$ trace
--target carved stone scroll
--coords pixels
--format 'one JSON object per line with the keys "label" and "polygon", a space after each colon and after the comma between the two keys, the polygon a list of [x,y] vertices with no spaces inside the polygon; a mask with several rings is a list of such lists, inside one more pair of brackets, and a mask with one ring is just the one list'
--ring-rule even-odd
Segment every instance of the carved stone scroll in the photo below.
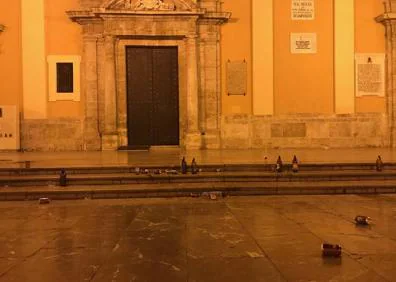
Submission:
{"label": "carved stone scroll", "polygon": [[190,0],[107,0],[103,2],[102,7],[103,8],[111,10],[124,10],[147,11],[165,11],[182,10],[186,10],[191,11],[197,7],[196,1]]}

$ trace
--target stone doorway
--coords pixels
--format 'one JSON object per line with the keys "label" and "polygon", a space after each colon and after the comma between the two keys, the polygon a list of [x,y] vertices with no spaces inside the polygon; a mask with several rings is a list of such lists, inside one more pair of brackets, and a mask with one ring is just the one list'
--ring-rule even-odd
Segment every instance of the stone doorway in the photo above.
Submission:
{"label": "stone doorway", "polygon": [[[126,46],[175,46],[178,51],[178,122],[179,129],[172,132],[174,140],[165,142],[179,144],[181,148],[193,149],[220,148],[220,130],[221,114],[220,105],[221,95],[220,26],[230,18],[230,13],[221,11],[221,3],[217,0],[207,0],[203,1],[191,0],[156,1],[148,0],[80,0],[81,9],[67,12],[70,18],[82,26],[83,41],[82,66],[82,94],[84,102],[83,143],[84,150],[116,150],[130,145],[128,124],[130,118],[127,101],[128,97],[126,58]],[[177,114],[173,114],[174,121]]]}
{"label": "stone doorway", "polygon": [[141,148],[147,148],[151,146],[162,146],[179,145],[179,99],[178,50],[177,46],[126,46],[127,98],[127,111],[128,149]]}

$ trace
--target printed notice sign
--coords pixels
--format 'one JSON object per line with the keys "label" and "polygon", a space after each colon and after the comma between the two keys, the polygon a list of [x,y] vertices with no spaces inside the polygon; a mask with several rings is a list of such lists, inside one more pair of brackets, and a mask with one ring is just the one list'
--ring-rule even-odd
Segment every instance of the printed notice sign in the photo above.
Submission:
{"label": "printed notice sign", "polygon": [[291,53],[296,54],[312,54],[317,52],[317,44],[316,33],[291,33]]}
{"label": "printed notice sign", "polygon": [[292,20],[313,20],[314,18],[315,11],[314,6],[314,0],[292,0],[291,15]]}
{"label": "printed notice sign", "polygon": [[358,97],[370,95],[381,96],[383,97],[385,94],[385,54],[356,54],[356,96]]}

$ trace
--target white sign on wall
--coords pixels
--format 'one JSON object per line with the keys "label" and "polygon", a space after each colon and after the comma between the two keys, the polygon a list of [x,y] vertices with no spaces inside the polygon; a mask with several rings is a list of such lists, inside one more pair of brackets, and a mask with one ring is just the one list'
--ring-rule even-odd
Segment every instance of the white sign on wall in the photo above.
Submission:
{"label": "white sign on wall", "polygon": [[19,113],[16,106],[4,105],[0,105],[0,150],[16,150],[20,149],[19,125]]}
{"label": "white sign on wall", "polygon": [[313,20],[314,18],[315,11],[314,4],[314,0],[292,0],[291,7],[291,16],[292,20]]}
{"label": "white sign on wall", "polygon": [[356,54],[355,58],[356,78],[356,96],[358,97],[371,95],[385,97],[385,55],[378,53],[376,54]]}
{"label": "white sign on wall", "polygon": [[316,33],[291,33],[291,53],[294,54],[310,54],[317,53],[317,38]]}

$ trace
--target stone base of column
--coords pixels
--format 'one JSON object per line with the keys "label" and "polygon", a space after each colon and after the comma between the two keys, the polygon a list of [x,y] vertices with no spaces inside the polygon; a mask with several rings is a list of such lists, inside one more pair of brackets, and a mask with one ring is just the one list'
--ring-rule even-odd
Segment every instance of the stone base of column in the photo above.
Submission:
{"label": "stone base of column", "polygon": [[185,148],[188,150],[194,150],[201,149],[202,147],[202,135],[198,132],[196,133],[187,133],[185,139]]}
{"label": "stone base of column", "polygon": [[215,132],[206,132],[206,134],[202,136],[202,149],[220,149],[221,145],[220,133],[217,131],[213,131]]}
{"label": "stone base of column", "polygon": [[95,128],[93,125],[92,127],[85,129],[84,140],[83,146],[83,150],[88,151],[100,151],[101,149],[101,141],[100,137],[98,133],[94,128]]}
{"label": "stone base of column", "polygon": [[101,145],[100,138],[93,138],[89,139],[86,139],[84,144],[84,148],[82,148],[86,151],[100,151],[101,149]]}
{"label": "stone base of column", "polygon": [[117,150],[119,146],[118,141],[118,135],[116,134],[106,134],[102,135],[102,150],[105,151],[115,151]]}

